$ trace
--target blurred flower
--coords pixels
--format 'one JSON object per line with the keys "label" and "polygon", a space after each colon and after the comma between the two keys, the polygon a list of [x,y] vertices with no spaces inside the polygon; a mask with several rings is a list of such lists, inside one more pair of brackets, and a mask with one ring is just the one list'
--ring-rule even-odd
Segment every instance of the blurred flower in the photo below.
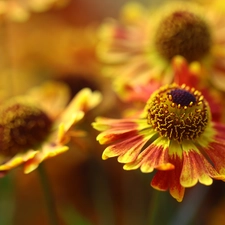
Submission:
{"label": "blurred flower", "polygon": [[24,172],[28,173],[36,169],[41,162],[46,159],[57,155],[68,150],[67,144],[71,137],[77,137],[85,133],[82,131],[70,129],[83,118],[86,111],[91,109],[97,105],[101,99],[101,94],[98,92],[93,92],[87,88],[82,89],[71,101],[68,106],[66,106],[70,97],[68,87],[62,83],[56,82],[47,82],[39,87],[32,89],[27,95],[15,97],[3,103],[0,107],[0,132],[1,136],[0,143],[0,158],[1,162],[0,167],[0,171],[5,172],[21,164],[24,164]]}
{"label": "blurred flower", "polygon": [[27,0],[23,1],[17,0],[0,0],[0,16],[2,16],[13,21],[19,22],[23,22],[28,20],[32,12],[43,12],[48,10],[51,8],[60,8],[65,6],[70,0]]}
{"label": "blurred flower", "polygon": [[219,68],[225,71],[223,67],[224,49],[223,29],[224,25],[222,17],[218,23],[219,15],[213,15],[209,8],[201,6],[191,2],[181,2],[169,3],[163,7],[148,9],[138,3],[129,3],[122,9],[120,21],[113,19],[109,19],[104,22],[100,28],[99,33],[99,43],[97,50],[100,60],[104,63],[103,74],[112,78],[114,87],[119,96],[126,100],[132,95],[137,85],[144,85],[158,82],[161,85],[173,82],[173,76],[171,72],[170,62],[173,57],[177,55],[181,55],[190,63],[194,61],[199,61],[210,76],[210,80],[214,75],[215,71],[217,74]]}
{"label": "blurred flower", "polygon": [[140,168],[143,173],[149,173],[156,169],[158,170],[151,183],[152,187],[162,191],[169,190],[171,195],[178,201],[182,201],[185,192],[185,188],[194,186],[198,181],[205,185],[211,185],[214,179],[225,180],[225,154],[225,126],[211,120],[211,113],[207,102],[202,94],[197,90],[184,85],[179,86],[175,84],[166,85],[154,92],[149,99],[143,111],[135,116],[128,118],[119,119],[99,118],[93,123],[93,127],[102,132],[96,137],[100,144],[110,144],[104,151],[102,157],[103,159],[118,156],[118,161],[125,164],[123,168],[129,170]]}
{"label": "blurred flower", "polygon": [[210,3],[212,4],[206,5],[208,4],[204,5],[208,20],[211,27],[212,37],[213,37],[212,41],[212,48],[210,57],[210,65],[211,66],[207,67],[208,71],[208,78],[216,88],[225,91],[225,84],[224,86],[225,80],[225,42],[224,35],[225,31],[224,28],[225,22],[225,18],[224,14],[225,10],[224,4],[223,2],[219,0],[220,1],[214,1]]}

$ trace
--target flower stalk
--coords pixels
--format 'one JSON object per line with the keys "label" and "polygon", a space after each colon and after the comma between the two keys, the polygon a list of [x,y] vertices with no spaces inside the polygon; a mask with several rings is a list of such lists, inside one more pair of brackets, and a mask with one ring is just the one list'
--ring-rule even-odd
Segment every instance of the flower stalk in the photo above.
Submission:
{"label": "flower stalk", "polygon": [[58,215],[57,214],[57,210],[54,199],[48,178],[45,168],[42,162],[37,169],[39,174],[41,185],[42,185],[43,193],[46,203],[46,207],[48,211],[49,220],[51,225],[59,225]]}

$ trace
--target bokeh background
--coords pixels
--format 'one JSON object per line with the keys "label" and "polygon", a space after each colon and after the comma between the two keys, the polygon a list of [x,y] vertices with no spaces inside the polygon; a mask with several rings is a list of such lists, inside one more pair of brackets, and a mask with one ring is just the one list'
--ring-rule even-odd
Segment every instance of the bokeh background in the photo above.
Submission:
{"label": "bokeh background", "polygon": [[[101,155],[104,148],[95,141],[97,133],[91,126],[96,116],[104,116],[119,117],[121,110],[127,107],[116,96],[111,87],[111,82],[101,75],[101,66],[96,56],[95,49],[97,42],[97,29],[100,23],[107,17],[118,18],[120,9],[127,0],[0,0],[0,101],[25,92],[30,88],[50,79],[65,82],[71,89],[71,97],[84,87],[88,87],[92,89],[101,91],[103,95],[103,102],[95,109],[89,112],[79,126],[87,131],[87,136],[80,140],[75,140],[70,143],[70,151],[56,157],[47,160],[45,164],[60,219],[60,224],[65,225],[198,225],[223,225],[225,221],[225,183],[215,180],[213,185],[208,187],[199,185],[187,190],[183,203],[178,203],[166,192],[159,192],[150,187],[151,174],[143,174],[139,171],[124,171],[115,158],[102,162]],[[50,225],[43,193],[38,172],[35,171],[28,175],[24,175],[23,170],[19,167],[0,180],[0,225]],[[160,4],[164,1],[142,0],[143,4],[149,5]]]}

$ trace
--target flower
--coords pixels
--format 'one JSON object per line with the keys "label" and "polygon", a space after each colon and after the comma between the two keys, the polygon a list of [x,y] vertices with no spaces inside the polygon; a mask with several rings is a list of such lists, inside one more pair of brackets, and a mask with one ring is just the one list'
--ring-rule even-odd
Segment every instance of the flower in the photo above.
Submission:
{"label": "flower", "polygon": [[24,22],[28,20],[29,19],[32,12],[44,12],[52,8],[61,8],[67,5],[69,1],[70,0],[30,0],[28,1],[26,0],[22,2],[17,0],[0,0],[0,16],[2,16],[13,21],[20,22]]}
{"label": "flower", "polygon": [[67,86],[65,84],[58,82],[50,82],[50,81],[43,84],[42,86],[34,88],[26,95],[22,96],[17,96],[4,102],[0,107],[0,132],[1,136],[0,143],[0,170],[1,174],[4,173],[21,164],[24,164],[24,171],[26,174],[36,169],[41,162],[48,158],[53,157],[68,150],[68,146],[66,146],[71,137],[77,137],[84,134],[84,132],[72,129],[73,125],[77,123],[83,118],[86,111],[91,109],[97,105],[101,99],[101,95],[98,91],[93,92],[87,88],[81,89],[66,107],[69,99],[69,94]]}
{"label": "flower", "polygon": [[96,137],[100,144],[106,144],[110,145],[103,152],[102,157],[104,160],[112,157],[118,157],[118,161],[124,164],[123,168],[126,170],[132,170],[140,168],[143,173],[149,173],[156,169],[157,171],[151,182],[151,186],[156,189],[163,191],[169,190],[170,194],[178,201],[182,201],[184,194],[186,188],[194,186],[198,182],[207,185],[211,185],[214,179],[225,181],[225,126],[211,120],[211,116],[210,107],[201,92],[184,84],[180,86],[175,83],[163,86],[152,94],[143,110],[135,116],[127,118],[117,119],[113,119],[101,117],[97,118],[93,125],[95,129],[102,132]]}
{"label": "flower", "polygon": [[223,76],[224,72],[224,57],[223,18],[221,14],[217,15],[213,14],[209,8],[198,5],[192,2],[184,2],[168,3],[163,7],[148,9],[138,3],[131,2],[125,5],[121,12],[121,16],[119,20],[112,19],[107,19],[102,25],[99,30],[99,44],[97,48],[97,52],[100,59],[103,63],[103,68],[102,73],[109,77],[113,80],[113,86],[115,90],[122,99],[127,100],[138,85],[142,86],[153,82],[157,82],[161,85],[173,82],[173,76],[170,63],[173,57],[177,55],[181,55],[190,63],[194,61],[199,61],[207,72],[205,79],[208,77],[209,80],[216,78],[219,73]]}

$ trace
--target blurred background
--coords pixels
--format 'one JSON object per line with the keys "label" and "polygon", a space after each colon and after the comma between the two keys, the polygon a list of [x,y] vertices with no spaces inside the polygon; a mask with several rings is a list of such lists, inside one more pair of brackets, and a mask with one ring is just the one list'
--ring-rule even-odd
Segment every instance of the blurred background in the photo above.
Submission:
{"label": "blurred background", "polygon": [[[166,192],[158,192],[149,186],[153,174],[144,174],[139,171],[124,171],[115,158],[105,161],[101,160],[101,156],[104,146],[100,146],[96,141],[97,132],[90,126],[96,116],[111,116],[115,117],[120,115],[120,110],[125,107],[117,98],[112,90],[109,80],[101,75],[101,66],[96,57],[95,48],[97,41],[96,30],[101,22],[107,17],[117,18],[121,7],[127,0],[0,0],[0,101],[25,92],[30,88],[50,79],[61,81],[69,85],[73,97],[81,88],[86,87],[101,91],[103,95],[103,102],[95,109],[87,113],[85,119],[78,125],[89,134],[82,140],[71,142],[69,151],[59,156],[49,159],[44,162],[47,172],[60,219],[60,224],[65,225],[186,225],[223,225],[225,220],[225,183],[215,180],[213,185],[208,187],[200,185],[187,190],[183,203],[178,203]],[[0,225],[22,225],[26,224],[39,225],[50,225],[42,188],[40,183],[39,174],[35,171],[28,175],[24,175],[23,170],[19,167],[0,180]],[[143,5],[159,4],[163,1],[143,0]]]}

